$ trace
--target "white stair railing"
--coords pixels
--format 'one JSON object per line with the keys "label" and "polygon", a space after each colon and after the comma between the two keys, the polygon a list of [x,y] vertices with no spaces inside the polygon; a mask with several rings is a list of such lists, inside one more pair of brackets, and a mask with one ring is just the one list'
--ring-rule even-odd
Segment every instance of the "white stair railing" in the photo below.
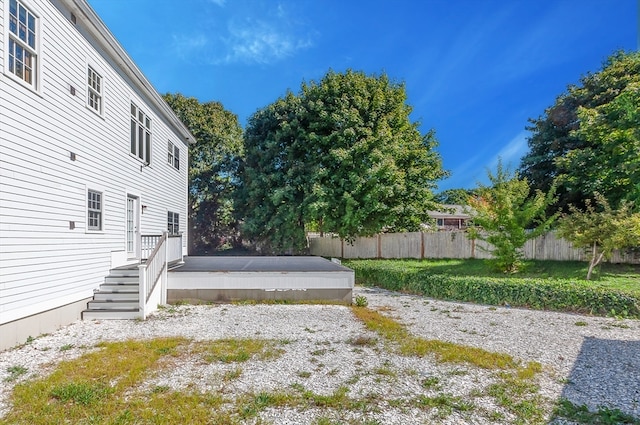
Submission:
{"label": "white stair railing", "polygon": [[[143,254],[142,259],[147,260],[139,265],[139,308],[142,320],[146,319],[147,315],[156,310],[158,305],[166,303],[167,293],[167,272],[169,264],[174,264],[183,261],[182,248],[182,234],[169,236],[168,231],[159,236],[155,235],[144,236],[141,244]],[[155,244],[152,250],[148,246],[153,240]]]}
{"label": "white stair railing", "polygon": [[[148,314],[155,310],[165,297],[162,296],[166,286],[167,264],[167,233],[165,232],[160,238],[154,249],[149,255],[146,262],[138,265],[139,275],[139,285],[138,289],[139,293],[140,313],[142,320],[146,319]],[[161,289],[158,295],[156,289]],[[161,299],[156,299],[159,294]],[[160,287],[157,286],[160,281]],[[157,296],[153,297],[154,293]]]}

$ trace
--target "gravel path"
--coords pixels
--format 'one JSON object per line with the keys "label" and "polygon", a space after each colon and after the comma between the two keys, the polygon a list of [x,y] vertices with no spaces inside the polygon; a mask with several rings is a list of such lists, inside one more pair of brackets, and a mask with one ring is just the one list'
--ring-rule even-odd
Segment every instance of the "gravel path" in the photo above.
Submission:
{"label": "gravel path", "polygon": [[[259,416],[266,424],[310,424],[327,415],[331,420],[355,423],[406,424],[413,423],[508,423],[510,415],[494,403],[495,399],[480,395],[495,378],[491,371],[458,365],[436,363],[434,359],[400,356],[357,321],[348,307],[327,305],[213,305],[209,306],[180,306],[162,310],[145,321],[78,321],[52,334],[39,337],[24,346],[0,353],[0,418],[9,410],[9,394],[17,382],[47,373],[60,360],[73,359],[92,349],[97,342],[177,336],[200,340],[227,338],[259,338],[279,341],[285,353],[277,359],[265,361],[251,360],[241,365],[242,375],[230,383],[220,378],[239,365],[185,360],[179,366],[151,378],[147,385],[165,385],[174,388],[190,387],[232,395],[250,392],[285,390],[295,384],[315,393],[327,395],[346,385],[349,389],[349,397],[376,400],[378,408],[363,412],[328,412],[322,409],[267,409]],[[394,293],[378,289],[356,287],[353,295],[366,295],[370,308],[377,309],[404,324],[412,334],[428,339],[437,339],[509,354],[522,362],[537,361],[544,366],[538,380],[541,396],[551,401],[564,397],[578,405],[585,404],[592,409],[603,407],[617,409],[640,418],[640,321],[453,303]],[[387,402],[440,394],[471,401],[477,407],[466,412],[455,409],[447,414],[413,405],[398,407]],[[17,379],[11,379],[10,370],[18,365],[29,371]],[[378,344],[356,344],[357,338],[378,339]],[[424,387],[425,378],[438,383],[436,387]],[[503,419],[486,412],[501,412]]]}

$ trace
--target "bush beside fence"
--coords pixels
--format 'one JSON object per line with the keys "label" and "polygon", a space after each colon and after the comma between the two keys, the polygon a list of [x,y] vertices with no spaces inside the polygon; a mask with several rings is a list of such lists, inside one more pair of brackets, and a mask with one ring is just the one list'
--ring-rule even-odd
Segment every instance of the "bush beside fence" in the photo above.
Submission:
{"label": "bush beside fence", "polygon": [[[476,258],[481,259],[491,258],[491,254],[486,251],[487,244],[478,240],[469,240],[464,231],[448,231],[444,232],[421,232],[381,234],[371,237],[363,237],[357,238],[351,243],[332,236],[309,236],[310,251],[312,255],[350,259],[372,259],[376,258],[389,259],[411,258],[422,259],[441,259],[445,258],[456,259]],[[570,242],[557,237],[552,231],[534,239],[528,240],[523,249],[524,259],[539,260],[576,261],[588,261],[588,255],[584,250],[574,248]],[[640,264],[640,250],[623,252],[615,252],[610,262],[617,263]]]}

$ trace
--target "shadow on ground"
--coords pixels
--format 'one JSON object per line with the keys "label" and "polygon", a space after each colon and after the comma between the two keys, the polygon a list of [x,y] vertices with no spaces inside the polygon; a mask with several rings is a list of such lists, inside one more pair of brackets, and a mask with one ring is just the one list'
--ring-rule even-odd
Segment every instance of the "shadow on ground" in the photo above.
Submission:
{"label": "shadow on ground", "polygon": [[567,383],[561,395],[575,405],[585,405],[592,411],[596,411],[601,408],[618,409],[624,413],[640,418],[640,341],[609,340],[587,337],[584,341]]}

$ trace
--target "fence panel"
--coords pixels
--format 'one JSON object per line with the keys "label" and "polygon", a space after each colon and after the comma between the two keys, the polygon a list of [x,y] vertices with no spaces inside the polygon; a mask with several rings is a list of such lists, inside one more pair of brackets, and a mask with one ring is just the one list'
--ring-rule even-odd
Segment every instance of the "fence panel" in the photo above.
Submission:
{"label": "fence panel", "polygon": [[[488,259],[492,257],[489,251],[490,244],[477,240],[469,240],[464,232],[448,232],[410,233],[382,234],[374,237],[358,238],[351,244],[334,237],[313,237],[309,239],[310,249],[311,254],[330,257],[357,258],[447,258],[461,259],[468,258]],[[588,261],[589,254],[580,249],[576,249],[567,241],[556,236],[552,231],[527,242],[523,248],[524,258],[529,259],[565,261]],[[619,253],[617,250],[610,261],[616,263],[640,264],[640,250]]]}
{"label": "fence panel", "polygon": [[342,257],[342,240],[339,238],[331,236],[324,236],[322,237],[316,236],[309,238],[309,245],[311,253],[318,253],[313,255],[318,255],[328,257],[335,257],[337,258]]}
{"label": "fence panel", "polygon": [[373,237],[362,237],[356,238],[353,244],[346,242],[343,243],[344,258],[350,259],[365,258],[378,258],[378,236]]}
{"label": "fence panel", "polygon": [[411,232],[407,233],[380,234],[380,256],[383,258],[391,258],[395,259],[404,258],[422,258],[423,251],[422,238],[423,233],[417,232]]}

